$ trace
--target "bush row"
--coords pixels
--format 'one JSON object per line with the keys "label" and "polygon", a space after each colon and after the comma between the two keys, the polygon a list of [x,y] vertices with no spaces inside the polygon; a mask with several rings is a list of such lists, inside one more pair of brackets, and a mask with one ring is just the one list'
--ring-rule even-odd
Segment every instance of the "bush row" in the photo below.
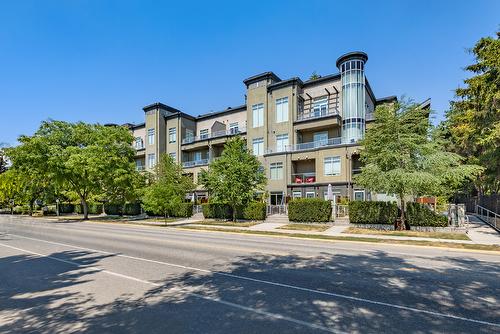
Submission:
{"label": "bush row", "polygon": [[[349,203],[349,218],[351,223],[360,224],[382,224],[393,225],[396,221],[399,215],[397,205],[394,203],[371,201],[353,201]],[[445,227],[449,224],[446,217],[435,213],[427,207],[419,203],[407,203],[406,208],[406,213],[405,217],[407,222],[410,226],[422,226]]]}
{"label": "bush row", "polygon": [[[236,219],[255,220],[265,220],[266,216],[266,204],[261,202],[250,202],[245,206],[237,209],[236,214]],[[204,217],[208,219],[232,219],[233,215],[233,210],[231,206],[227,204],[215,203],[203,203],[202,208]]]}
{"label": "bush row", "polygon": [[317,198],[303,198],[299,199],[294,199],[288,203],[288,217],[290,221],[297,222],[326,222],[330,221],[332,212],[331,203],[327,201]]}
{"label": "bush row", "polygon": [[372,201],[351,201],[349,204],[349,218],[351,223],[360,224],[386,224],[390,225],[394,224],[398,216],[398,208],[395,203]]}
{"label": "bush row", "polygon": [[[181,203],[172,207],[168,210],[167,215],[170,217],[191,217],[193,212],[193,203]],[[147,214],[151,216],[162,216],[162,217],[166,214],[163,212],[156,212],[148,211]]]}

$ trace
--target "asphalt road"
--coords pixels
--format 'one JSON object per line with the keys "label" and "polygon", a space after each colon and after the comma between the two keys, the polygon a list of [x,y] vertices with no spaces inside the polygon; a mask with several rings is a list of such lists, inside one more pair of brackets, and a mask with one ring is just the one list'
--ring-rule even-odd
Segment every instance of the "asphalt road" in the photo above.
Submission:
{"label": "asphalt road", "polygon": [[71,223],[57,223],[0,216],[0,333],[74,333],[306,333],[311,332],[360,333],[500,333],[500,256],[482,253],[395,245],[375,245],[363,243],[318,241],[163,228],[75,222]]}

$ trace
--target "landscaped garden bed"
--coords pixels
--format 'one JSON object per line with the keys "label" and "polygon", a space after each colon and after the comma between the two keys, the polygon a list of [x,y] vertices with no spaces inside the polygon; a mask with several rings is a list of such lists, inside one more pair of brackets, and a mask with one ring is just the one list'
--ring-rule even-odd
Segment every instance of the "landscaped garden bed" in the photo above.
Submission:
{"label": "landscaped garden bed", "polygon": [[277,229],[290,230],[295,230],[310,231],[321,232],[325,231],[331,227],[332,227],[332,225],[326,224],[321,224],[301,223],[292,223],[280,227]]}
{"label": "landscaped garden bed", "polygon": [[415,237],[432,238],[439,239],[462,240],[470,240],[468,236],[464,233],[450,232],[434,232],[408,231],[381,230],[352,227],[347,228],[343,233],[351,234],[372,235],[402,236],[403,237]]}

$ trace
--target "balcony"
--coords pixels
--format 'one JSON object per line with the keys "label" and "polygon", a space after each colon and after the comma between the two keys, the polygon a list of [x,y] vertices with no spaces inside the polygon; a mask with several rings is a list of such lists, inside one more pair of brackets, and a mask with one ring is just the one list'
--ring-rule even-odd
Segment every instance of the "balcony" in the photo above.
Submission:
{"label": "balcony", "polygon": [[301,143],[293,145],[286,145],[286,146],[273,149],[267,149],[265,153],[267,154],[271,153],[288,152],[295,152],[320,148],[328,147],[332,147],[342,145],[342,140],[340,136],[335,138],[331,138],[327,140],[309,142],[305,143]]}
{"label": "balcony", "polygon": [[292,174],[292,178],[291,182],[295,184],[302,184],[315,183],[316,181],[316,177],[315,172],[309,172],[311,173],[306,173]]}
{"label": "balcony", "polygon": [[182,144],[189,144],[194,142],[199,141],[216,138],[227,136],[237,135],[239,134],[246,133],[246,128],[240,128],[235,128],[227,130],[219,131],[204,135],[200,136],[187,137],[187,138],[182,139]]}
{"label": "balcony", "polygon": [[187,161],[182,163],[182,166],[185,168],[200,166],[208,165],[209,161],[209,159],[199,159],[201,160]]}
{"label": "balcony", "polygon": [[297,121],[303,121],[308,120],[317,119],[330,116],[339,115],[338,109],[336,108],[329,108],[327,109],[319,109],[307,110],[298,114],[297,117]]}

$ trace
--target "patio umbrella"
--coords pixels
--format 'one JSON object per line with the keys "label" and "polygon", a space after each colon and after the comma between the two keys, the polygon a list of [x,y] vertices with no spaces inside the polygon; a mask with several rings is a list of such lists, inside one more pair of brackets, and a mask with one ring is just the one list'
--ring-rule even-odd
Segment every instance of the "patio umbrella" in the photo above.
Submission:
{"label": "patio umbrella", "polygon": [[193,191],[191,198],[191,202],[195,202],[195,194]]}
{"label": "patio umbrella", "polygon": [[327,193],[327,200],[332,201],[333,201],[334,198],[333,193],[332,185],[330,184],[328,184]]}

